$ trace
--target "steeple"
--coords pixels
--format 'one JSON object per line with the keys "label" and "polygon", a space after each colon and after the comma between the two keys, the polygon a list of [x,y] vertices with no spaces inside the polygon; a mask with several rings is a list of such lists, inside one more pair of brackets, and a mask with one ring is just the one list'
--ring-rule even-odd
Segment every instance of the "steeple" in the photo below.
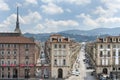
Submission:
{"label": "steeple", "polygon": [[16,23],[16,27],[14,31],[16,33],[21,33],[21,31],[19,27],[19,7],[17,5],[17,18]]}

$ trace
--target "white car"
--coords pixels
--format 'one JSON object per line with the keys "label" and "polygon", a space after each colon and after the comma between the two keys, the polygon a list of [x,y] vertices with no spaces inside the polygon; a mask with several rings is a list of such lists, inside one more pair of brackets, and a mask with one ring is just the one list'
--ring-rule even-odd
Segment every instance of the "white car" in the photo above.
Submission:
{"label": "white car", "polygon": [[77,70],[73,70],[72,72],[72,76],[73,75],[79,76],[80,72]]}

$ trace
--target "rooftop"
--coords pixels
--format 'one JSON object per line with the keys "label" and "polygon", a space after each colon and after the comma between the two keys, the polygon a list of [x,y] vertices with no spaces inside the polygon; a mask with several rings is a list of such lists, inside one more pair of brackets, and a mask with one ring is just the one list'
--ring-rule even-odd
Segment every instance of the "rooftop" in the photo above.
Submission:
{"label": "rooftop", "polygon": [[0,43],[23,43],[27,44],[28,43],[34,43],[34,41],[32,39],[21,36],[0,36]]}

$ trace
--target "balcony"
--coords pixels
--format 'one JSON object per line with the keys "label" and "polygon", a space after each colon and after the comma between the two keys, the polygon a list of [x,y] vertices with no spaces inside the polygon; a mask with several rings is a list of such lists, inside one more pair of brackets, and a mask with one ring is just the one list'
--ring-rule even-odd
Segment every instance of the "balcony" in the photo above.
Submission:
{"label": "balcony", "polygon": [[111,67],[113,65],[96,65],[96,67]]}
{"label": "balcony", "polygon": [[18,65],[14,64],[1,64],[0,66],[5,67],[16,67]]}

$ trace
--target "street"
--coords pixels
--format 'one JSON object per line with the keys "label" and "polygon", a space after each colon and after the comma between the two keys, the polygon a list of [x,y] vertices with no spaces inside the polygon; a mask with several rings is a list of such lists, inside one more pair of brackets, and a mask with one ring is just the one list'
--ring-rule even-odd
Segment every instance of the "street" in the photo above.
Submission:
{"label": "street", "polygon": [[84,46],[82,46],[80,51],[75,62],[73,66],[73,70],[74,70],[78,69],[80,72],[81,73],[77,76],[75,75],[71,75],[68,79],[65,80],[96,80],[94,76],[91,75],[91,71],[92,73],[93,69],[86,69],[86,67],[88,64],[83,61],[85,58],[85,53],[84,49],[85,45],[83,43],[82,45]]}

